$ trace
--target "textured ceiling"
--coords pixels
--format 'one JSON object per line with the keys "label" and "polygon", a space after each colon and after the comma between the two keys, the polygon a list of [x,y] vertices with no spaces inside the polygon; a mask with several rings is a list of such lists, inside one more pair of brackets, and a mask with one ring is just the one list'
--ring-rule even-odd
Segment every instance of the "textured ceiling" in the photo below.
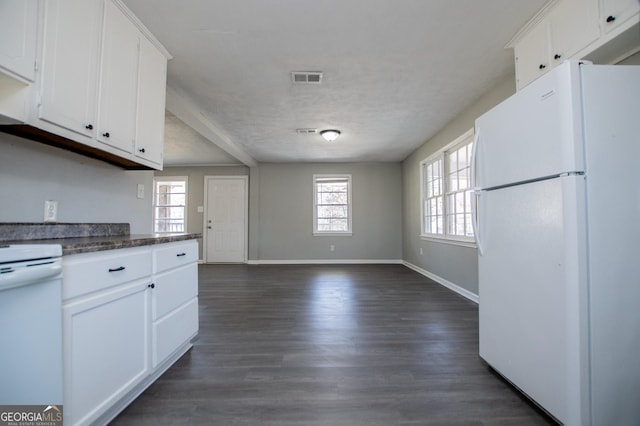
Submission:
{"label": "textured ceiling", "polygon": [[[205,137],[244,162],[400,161],[431,137],[466,107],[500,80],[513,72],[513,55],[503,45],[545,4],[547,0],[319,0],[123,0],[174,56],[168,66],[168,86],[180,96],[182,108],[174,111],[169,100],[166,108],[191,125],[186,115],[204,123]],[[290,71],[324,71],[322,85],[292,85]],[[343,134],[336,142],[327,143],[318,135],[297,135],[296,128],[339,128]],[[194,143],[193,155],[189,156],[189,146],[180,147],[181,163],[202,163],[202,140]],[[166,154],[167,161],[173,161],[170,149]],[[168,139],[168,149],[175,143]]]}
{"label": "textured ceiling", "polygon": [[198,133],[174,115],[167,112],[165,118],[165,133],[164,166],[200,165],[209,165],[213,164],[226,165],[234,165],[241,164],[238,160]]}

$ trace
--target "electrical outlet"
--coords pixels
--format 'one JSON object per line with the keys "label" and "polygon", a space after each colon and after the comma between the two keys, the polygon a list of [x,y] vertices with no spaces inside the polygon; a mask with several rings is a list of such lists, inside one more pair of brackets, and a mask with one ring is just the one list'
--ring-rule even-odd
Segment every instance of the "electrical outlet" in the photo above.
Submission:
{"label": "electrical outlet", "polygon": [[58,202],[54,200],[46,200],[44,206],[44,221],[47,222],[56,222],[57,220],[57,214]]}
{"label": "electrical outlet", "polygon": [[329,249],[331,250],[329,251],[333,251],[331,252],[335,251],[335,245],[330,245]]}
{"label": "electrical outlet", "polygon": [[137,184],[137,198],[140,199],[144,199],[144,185],[142,184]]}
{"label": "electrical outlet", "polygon": [[423,248],[421,247],[419,251],[421,256],[422,254],[423,256]]}

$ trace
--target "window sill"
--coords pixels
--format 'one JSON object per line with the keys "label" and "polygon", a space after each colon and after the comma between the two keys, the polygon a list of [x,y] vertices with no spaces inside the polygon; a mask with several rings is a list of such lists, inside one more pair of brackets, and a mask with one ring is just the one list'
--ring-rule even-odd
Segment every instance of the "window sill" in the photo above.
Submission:
{"label": "window sill", "polygon": [[437,237],[426,235],[421,235],[420,238],[425,241],[429,241],[459,246],[473,248],[477,248],[476,244],[474,240],[467,240],[457,239],[451,238]]}
{"label": "window sill", "polygon": [[313,232],[313,236],[329,236],[333,237],[340,236],[352,236],[352,232],[342,232],[338,233],[334,232]]}

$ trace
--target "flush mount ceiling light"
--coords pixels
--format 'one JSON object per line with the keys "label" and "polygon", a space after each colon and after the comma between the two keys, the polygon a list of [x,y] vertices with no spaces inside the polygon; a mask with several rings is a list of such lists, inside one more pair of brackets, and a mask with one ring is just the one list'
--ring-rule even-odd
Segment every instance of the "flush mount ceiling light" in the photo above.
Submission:
{"label": "flush mount ceiling light", "polygon": [[320,135],[326,140],[330,142],[331,142],[335,140],[339,137],[341,133],[339,130],[328,129],[320,132]]}

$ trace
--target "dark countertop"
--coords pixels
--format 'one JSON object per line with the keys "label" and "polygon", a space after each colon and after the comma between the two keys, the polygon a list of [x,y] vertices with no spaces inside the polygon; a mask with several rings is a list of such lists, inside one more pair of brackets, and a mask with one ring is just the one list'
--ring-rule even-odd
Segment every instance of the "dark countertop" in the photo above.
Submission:
{"label": "dark countertop", "polygon": [[137,247],[203,238],[201,233],[149,234],[129,234],[129,224],[117,223],[0,223],[0,243],[4,245],[27,244],[60,244],[64,255],[101,251],[124,248]]}
{"label": "dark countertop", "polygon": [[114,236],[85,237],[71,238],[42,239],[38,240],[33,239],[27,240],[7,241],[2,243],[7,245],[22,244],[60,244],[62,247],[63,255],[67,255],[101,251],[124,248],[137,247],[160,244],[201,238],[203,236],[198,233],[183,233],[181,234],[158,234]]}

